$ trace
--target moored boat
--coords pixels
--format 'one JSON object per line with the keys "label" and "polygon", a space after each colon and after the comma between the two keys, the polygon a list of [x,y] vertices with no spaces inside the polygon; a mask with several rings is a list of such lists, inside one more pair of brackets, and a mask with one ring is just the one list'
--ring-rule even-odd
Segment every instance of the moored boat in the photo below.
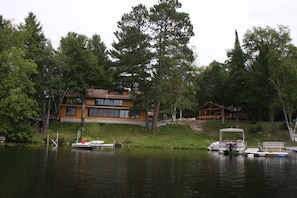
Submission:
{"label": "moored boat", "polygon": [[94,140],[96,141],[84,142],[85,141],[73,143],[72,146],[73,148],[82,149],[89,149],[89,150],[94,148],[97,147],[101,146],[103,143],[104,145],[104,141],[100,140]]}
{"label": "moored boat", "polygon": [[[226,155],[231,153],[236,154],[243,154],[246,148],[245,143],[244,130],[239,128],[225,128],[219,130],[219,141],[214,142],[210,145],[209,145],[207,149],[210,151],[218,151],[219,153],[226,154]],[[234,139],[225,139],[227,133],[236,134],[238,138]]]}

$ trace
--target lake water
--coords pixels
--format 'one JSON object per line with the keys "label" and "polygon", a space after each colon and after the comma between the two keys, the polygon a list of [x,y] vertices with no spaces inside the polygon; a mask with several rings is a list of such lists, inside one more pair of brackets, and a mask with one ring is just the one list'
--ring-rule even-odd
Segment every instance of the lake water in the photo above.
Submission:
{"label": "lake water", "polygon": [[182,150],[145,149],[129,148],[99,151],[85,151],[73,150],[68,147],[60,147],[56,150],[48,150],[44,148],[8,147],[0,146],[0,198],[47,197],[73,197],[77,198],[84,197],[138,197],[179,197],[217,197],[221,198],[226,197],[264,197],[297,198],[297,153],[291,153],[288,158],[249,158],[242,156],[226,156],[204,151]]}

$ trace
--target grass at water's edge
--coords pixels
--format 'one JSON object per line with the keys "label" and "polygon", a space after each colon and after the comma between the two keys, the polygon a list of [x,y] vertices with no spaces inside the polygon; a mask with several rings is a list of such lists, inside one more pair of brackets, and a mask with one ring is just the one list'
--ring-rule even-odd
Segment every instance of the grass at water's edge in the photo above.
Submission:
{"label": "grass at water's edge", "polygon": [[[85,130],[82,135],[88,141],[100,139],[105,141],[106,143],[113,142],[121,143],[127,147],[165,148],[192,149],[205,149],[211,143],[218,140],[219,132],[219,128],[237,127],[245,129],[245,139],[248,147],[258,147],[258,142],[269,141],[281,141],[285,142],[286,146],[295,144],[290,142],[288,131],[283,128],[283,123],[277,123],[277,130],[273,132],[271,130],[271,122],[260,122],[240,121],[240,123],[236,123],[235,121],[226,121],[223,125],[220,120],[212,120],[203,123],[201,131],[193,131],[190,126],[184,125],[172,124],[161,127],[156,131],[152,131],[140,126],[112,124],[86,123]],[[56,139],[57,133],[59,134],[59,144],[67,144],[75,142],[78,128],[79,128],[79,123],[51,123],[49,127],[49,135],[50,139]],[[33,133],[33,143],[46,142],[47,134],[43,134]]]}

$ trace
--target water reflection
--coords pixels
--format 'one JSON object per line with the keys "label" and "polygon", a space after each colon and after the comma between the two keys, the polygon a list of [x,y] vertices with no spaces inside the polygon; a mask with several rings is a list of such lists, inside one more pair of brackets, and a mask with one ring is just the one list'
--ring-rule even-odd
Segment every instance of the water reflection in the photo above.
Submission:
{"label": "water reflection", "polygon": [[296,197],[297,191],[295,186],[297,182],[296,176],[297,172],[296,153],[286,158],[247,158],[243,156],[228,156],[220,155],[216,152],[181,150],[139,149],[117,149],[113,152],[107,151],[94,151],[72,150],[68,148],[61,148],[55,151],[42,149],[22,148],[0,148],[0,170],[5,170],[0,177],[0,197],[102,197],[261,197]]}

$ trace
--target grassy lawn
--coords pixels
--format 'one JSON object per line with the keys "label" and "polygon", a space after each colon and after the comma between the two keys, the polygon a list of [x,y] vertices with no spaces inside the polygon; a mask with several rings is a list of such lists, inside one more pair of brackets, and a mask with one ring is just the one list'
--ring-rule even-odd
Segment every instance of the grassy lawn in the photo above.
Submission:
{"label": "grassy lawn", "polygon": [[[220,128],[236,127],[236,125],[245,130],[245,137],[248,147],[257,147],[258,142],[267,141],[284,141],[286,145],[293,145],[289,140],[289,132],[285,129],[281,129],[282,123],[277,123],[277,129],[275,132],[271,132],[271,122],[258,122],[256,123],[248,121],[241,121],[239,124],[234,121],[227,121],[223,124],[218,120],[212,120],[204,123],[201,132],[193,131],[189,126],[173,124],[161,127],[155,133],[143,127],[139,126],[112,124],[86,123],[85,132],[81,135],[89,141],[98,139],[106,141],[106,143],[116,141],[114,142],[122,143],[128,147],[169,148],[192,149],[205,149],[211,143],[218,140],[219,132],[218,132]],[[71,143],[76,141],[76,136],[79,125],[78,123],[51,123],[49,129],[50,139],[55,139],[58,132],[59,134],[59,143]],[[37,134],[33,133],[33,141],[36,143],[46,141],[47,134]]]}

